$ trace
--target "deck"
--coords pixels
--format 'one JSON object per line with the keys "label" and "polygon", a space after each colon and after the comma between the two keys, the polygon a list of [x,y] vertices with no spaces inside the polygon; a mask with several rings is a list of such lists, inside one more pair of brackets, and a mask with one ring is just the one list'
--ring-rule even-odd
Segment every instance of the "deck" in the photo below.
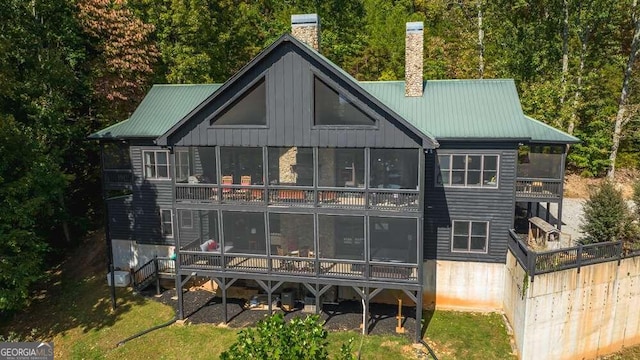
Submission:
{"label": "deck", "polygon": [[372,189],[319,188],[309,187],[269,187],[250,185],[183,184],[176,184],[175,195],[176,201],[182,203],[228,204],[261,205],[296,207],[317,207],[347,209],[389,210],[415,212],[420,211],[420,193],[416,190]]}
{"label": "deck", "polygon": [[553,202],[561,201],[562,197],[563,181],[559,179],[531,178],[516,178],[516,200],[519,201],[546,202],[544,201]]}

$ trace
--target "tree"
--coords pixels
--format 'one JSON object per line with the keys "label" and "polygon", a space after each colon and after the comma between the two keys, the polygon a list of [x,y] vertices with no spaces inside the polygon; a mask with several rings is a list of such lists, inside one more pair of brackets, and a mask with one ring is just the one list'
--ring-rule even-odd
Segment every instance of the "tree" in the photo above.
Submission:
{"label": "tree", "polygon": [[590,195],[589,199],[585,201],[583,208],[584,211],[581,229],[585,235],[580,241],[585,244],[610,241],[625,240],[631,221],[629,210],[620,190],[618,190],[612,182],[606,181],[594,189]]}
{"label": "tree", "polygon": [[[296,317],[287,323],[282,314],[278,313],[258,322],[256,328],[251,328],[240,331],[236,342],[226,351],[221,354],[221,360],[269,359],[282,360],[294,359],[309,360],[323,360],[328,359],[327,342],[327,333],[317,315],[307,317],[303,319]],[[349,360],[354,359],[351,353],[351,341],[341,347],[340,359]]]}
{"label": "tree", "polygon": [[637,13],[637,0],[633,0],[632,17],[634,29],[627,62],[624,71],[622,86],[618,102],[618,110],[615,119],[614,132],[613,132],[611,152],[609,157],[610,165],[607,175],[608,179],[613,180],[615,173],[615,164],[620,143],[623,128],[629,122],[631,115],[627,114],[627,110],[630,89],[629,85],[631,81],[633,69],[637,55],[640,50],[640,14]]}
{"label": "tree", "polygon": [[54,222],[58,200],[65,188],[65,180],[60,171],[55,171],[56,164],[25,129],[11,117],[0,115],[0,197],[3,207],[0,218],[0,311],[9,311],[18,310],[27,303],[30,286],[42,277],[42,267],[44,263],[44,255],[48,248],[45,238]]}

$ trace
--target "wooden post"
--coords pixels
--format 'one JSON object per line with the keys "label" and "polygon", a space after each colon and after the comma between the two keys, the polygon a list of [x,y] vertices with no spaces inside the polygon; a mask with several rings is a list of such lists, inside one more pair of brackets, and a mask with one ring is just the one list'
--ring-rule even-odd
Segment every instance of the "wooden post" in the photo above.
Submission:
{"label": "wooden post", "polygon": [[403,334],[405,333],[405,330],[403,326],[402,325],[402,318],[403,320],[402,313],[402,298],[400,297],[398,297],[398,313],[397,317],[398,323],[396,327],[396,333]]}
{"label": "wooden post", "polygon": [[160,295],[160,280],[159,275],[158,262],[157,255],[154,255],[154,271],[156,290],[156,297],[159,297]]}

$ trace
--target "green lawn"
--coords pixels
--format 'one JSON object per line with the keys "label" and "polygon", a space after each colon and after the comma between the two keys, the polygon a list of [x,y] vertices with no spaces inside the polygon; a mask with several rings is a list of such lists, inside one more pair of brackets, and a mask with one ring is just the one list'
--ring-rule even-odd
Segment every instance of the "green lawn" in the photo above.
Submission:
{"label": "green lawn", "polygon": [[[158,302],[133,294],[128,290],[118,289],[118,310],[111,312],[107,286],[103,276],[72,280],[60,276],[24,314],[16,316],[14,320],[0,328],[0,332],[5,334],[11,331],[26,336],[35,328],[35,340],[54,340],[55,356],[59,359],[215,359],[234,342],[237,330],[207,325],[173,325],[150,333],[117,348],[118,342],[136,333],[172,319],[174,314],[171,308]],[[425,338],[432,346],[440,359],[514,359],[510,354],[509,339],[500,315],[438,311],[434,313],[425,312],[427,328]],[[362,359],[416,359],[416,353],[407,337],[390,335],[365,337],[362,346]],[[331,332],[329,336],[329,354],[337,354],[341,344],[354,337],[354,351],[360,347],[361,335],[353,332]]]}

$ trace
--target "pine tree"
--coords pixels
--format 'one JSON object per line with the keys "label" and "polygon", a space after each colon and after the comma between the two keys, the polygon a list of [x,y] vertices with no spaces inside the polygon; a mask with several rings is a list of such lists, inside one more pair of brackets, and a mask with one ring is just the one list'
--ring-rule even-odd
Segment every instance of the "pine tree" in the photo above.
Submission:
{"label": "pine tree", "polygon": [[616,189],[613,183],[605,181],[591,193],[589,198],[584,204],[583,222],[581,229],[584,233],[584,237],[580,240],[584,244],[621,240],[625,240],[627,234],[631,223],[631,219],[629,210],[620,190]]}

